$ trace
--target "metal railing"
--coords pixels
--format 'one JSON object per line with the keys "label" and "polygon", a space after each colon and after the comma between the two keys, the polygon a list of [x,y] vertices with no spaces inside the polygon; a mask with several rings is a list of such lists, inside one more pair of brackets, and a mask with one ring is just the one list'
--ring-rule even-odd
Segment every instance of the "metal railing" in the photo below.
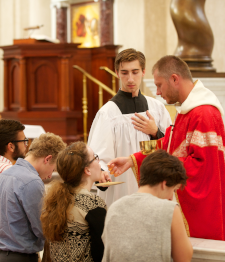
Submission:
{"label": "metal railing", "polygon": [[115,93],[116,91],[116,78],[119,79],[116,73],[114,72],[110,69],[107,67],[103,66],[99,68],[102,70],[106,70],[105,71],[112,75],[112,88]]}
{"label": "metal railing", "polygon": [[[82,105],[83,113],[83,123],[84,141],[86,144],[87,140],[87,128],[88,110],[87,89],[87,78],[88,78],[99,86],[99,107],[100,109],[103,105],[103,90],[104,90],[109,93],[113,96],[116,95],[116,91],[115,91],[111,89],[107,86],[92,76],[83,69],[80,67],[76,65],[75,65],[72,67],[82,72],[83,76],[83,92]],[[110,68],[109,70],[111,71]],[[112,72],[114,73],[113,70]]]}

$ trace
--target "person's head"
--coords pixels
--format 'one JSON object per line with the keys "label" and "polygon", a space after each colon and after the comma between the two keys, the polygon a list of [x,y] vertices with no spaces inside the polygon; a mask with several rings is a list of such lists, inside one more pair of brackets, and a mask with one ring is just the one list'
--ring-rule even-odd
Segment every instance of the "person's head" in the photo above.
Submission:
{"label": "person's head", "polygon": [[52,181],[44,200],[43,210],[41,216],[41,220],[42,224],[43,232],[47,240],[54,241],[61,241],[67,224],[67,213],[74,204],[75,200],[75,194],[77,189],[86,183],[89,178],[92,181],[97,181],[101,179],[101,168],[98,160],[98,156],[94,154],[91,148],[87,146],[84,142],[79,141],[72,144],[59,153],[57,160],[57,170],[63,182],[56,180]]}
{"label": "person's head", "polygon": [[185,169],[182,163],[178,158],[167,153],[165,150],[159,149],[154,152],[146,157],[143,162],[140,169],[140,187],[148,185],[148,186],[153,187],[160,185],[160,198],[172,200],[174,191],[182,186],[186,185],[186,181],[188,177],[187,177]]}
{"label": "person's head", "polygon": [[187,64],[180,58],[176,56],[170,55],[162,57],[160,60],[158,60],[152,69],[152,73],[154,77],[155,84],[157,87],[157,95],[161,95],[167,102],[169,104],[173,104],[177,102],[181,102],[180,99],[180,92],[179,94],[181,80],[193,82],[191,73],[189,68]]}
{"label": "person's head", "polygon": [[19,121],[13,120],[0,119],[0,155],[1,155],[7,158],[11,161],[16,160],[20,157],[20,158],[24,158],[25,156],[26,150],[28,143],[28,138],[27,140],[23,131],[26,127],[21,123]]}
{"label": "person's head", "polygon": [[28,152],[26,156],[26,160],[31,161],[29,162],[36,163],[35,167],[41,179],[44,179],[51,178],[53,172],[56,168],[56,160],[60,151],[61,151],[66,148],[66,144],[65,144],[60,136],[47,132],[49,133],[42,134],[37,138],[35,138],[31,144]]}
{"label": "person's head", "polygon": [[61,152],[59,154],[57,161],[57,170],[59,174],[65,183],[65,186],[70,186],[75,188],[81,185],[86,183],[88,179],[95,181],[101,180],[101,167],[99,163],[99,159],[97,155],[94,154],[93,150],[89,147],[88,147],[84,142],[81,141],[73,143]]}
{"label": "person's head", "polygon": [[146,63],[145,57],[143,53],[134,49],[130,48],[122,51],[116,56],[115,63],[115,70],[118,76],[121,80],[122,85],[121,89],[122,91],[132,93],[134,97],[138,94],[139,88],[141,84],[142,78],[144,76],[145,72],[145,61]]}

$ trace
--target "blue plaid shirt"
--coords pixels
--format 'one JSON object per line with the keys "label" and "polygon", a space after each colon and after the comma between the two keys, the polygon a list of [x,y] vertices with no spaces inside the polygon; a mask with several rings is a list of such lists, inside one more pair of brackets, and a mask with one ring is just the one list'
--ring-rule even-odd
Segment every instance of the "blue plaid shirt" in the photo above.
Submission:
{"label": "blue plaid shirt", "polygon": [[26,160],[19,158],[14,166],[11,167],[7,170],[0,174],[0,250],[24,253],[34,253],[42,250],[44,245],[44,240],[40,219],[42,200],[45,191],[44,184],[33,166]]}

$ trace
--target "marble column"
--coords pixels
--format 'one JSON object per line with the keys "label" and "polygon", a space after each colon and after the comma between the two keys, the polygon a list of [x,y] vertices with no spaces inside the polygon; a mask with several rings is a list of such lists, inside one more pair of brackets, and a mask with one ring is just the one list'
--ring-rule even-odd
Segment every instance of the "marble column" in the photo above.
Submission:
{"label": "marble column", "polygon": [[105,45],[109,45],[113,44],[114,40],[113,39],[113,0],[101,0],[100,3],[100,15],[101,19],[100,24],[100,36],[101,46]]}
{"label": "marble column", "polygon": [[60,42],[61,43],[66,43],[67,41],[67,8],[65,7],[59,7],[61,8],[56,8],[56,37]]}
{"label": "marble column", "polygon": [[52,37],[53,39],[57,39],[62,43],[71,42],[70,35],[70,27],[71,29],[70,22],[70,1],[68,0],[51,0],[52,20],[51,22],[52,26]]}

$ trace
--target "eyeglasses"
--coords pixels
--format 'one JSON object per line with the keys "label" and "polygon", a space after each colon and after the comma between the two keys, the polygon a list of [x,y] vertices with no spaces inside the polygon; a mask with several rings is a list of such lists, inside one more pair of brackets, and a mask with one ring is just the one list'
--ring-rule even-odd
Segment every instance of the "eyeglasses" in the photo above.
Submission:
{"label": "eyeglasses", "polygon": [[29,140],[27,138],[23,140],[15,140],[10,142],[24,142],[25,146],[29,146],[28,145]]}
{"label": "eyeglasses", "polygon": [[89,166],[94,160],[99,160],[99,156],[96,154],[94,154],[94,158],[90,161],[88,163]]}

